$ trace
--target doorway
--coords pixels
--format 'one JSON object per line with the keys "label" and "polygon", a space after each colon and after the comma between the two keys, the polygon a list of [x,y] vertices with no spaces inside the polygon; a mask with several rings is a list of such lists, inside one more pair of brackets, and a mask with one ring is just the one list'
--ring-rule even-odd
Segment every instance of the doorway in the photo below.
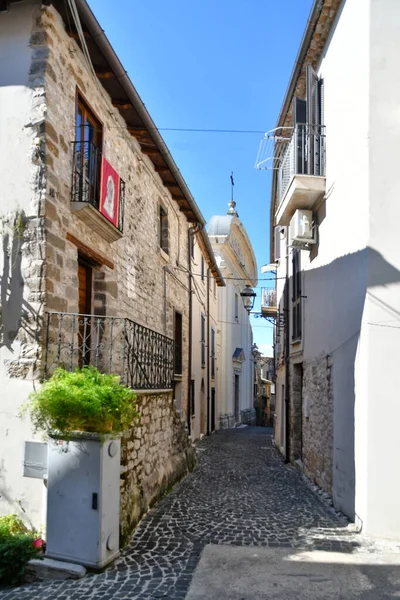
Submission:
{"label": "doorway", "polygon": [[200,433],[202,434],[206,434],[206,410],[205,389],[204,380],[203,378],[201,382],[200,399]]}
{"label": "doorway", "polygon": [[239,392],[240,376],[236,374],[235,373],[234,390],[234,408],[235,422],[239,422]]}
{"label": "doorway", "polygon": [[215,392],[215,388],[211,388],[211,425],[210,423],[211,428],[211,432],[215,430],[215,405],[216,399]]}

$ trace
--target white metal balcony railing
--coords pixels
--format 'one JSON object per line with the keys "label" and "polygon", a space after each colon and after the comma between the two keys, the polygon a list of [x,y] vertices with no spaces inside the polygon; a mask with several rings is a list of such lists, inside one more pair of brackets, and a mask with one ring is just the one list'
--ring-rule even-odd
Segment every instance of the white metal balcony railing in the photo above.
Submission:
{"label": "white metal balcony railing", "polygon": [[256,168],[278,170],[277,184],[278,188],[278,205],[282,202],[291,180],[294,175],[325,176],[325,126],[305,124],[298,124],[294,127],[281,127],[266,133],[261,142],[256,162]]}
{"label": "white metal balcony railing", "polygon": [[261,303],[263,307],[274,308],[278,307],[277,306],[277,300],[276,289],[272,288],[262,288]]}
{"label": "white metal balcony railing", "polygon": [[278,189],[279,203],[282,201],[293,175],[298,175],[325,176],[325,130],[324,126],[302,124],[298,124],[293,130],[292,136],[284,153],[278,175]]}

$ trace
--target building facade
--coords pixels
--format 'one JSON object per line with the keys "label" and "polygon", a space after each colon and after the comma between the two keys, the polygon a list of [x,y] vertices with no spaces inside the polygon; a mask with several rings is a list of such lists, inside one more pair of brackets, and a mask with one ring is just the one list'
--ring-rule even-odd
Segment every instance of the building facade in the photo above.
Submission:
{"label": "building facade", "polygon": [[[1,458],[0,467],[0,513],[20,512],[37,527],[45,525],[46,490],[43,466],[36,477],[23,477],[25,467],[35,463],[25,443],[41,440],[33,435],[30,423],[17,417],[21,405],[57,364],[70,369],[89,363],[121,376],[121,381],[138,391],[141,426],[126,436],[121,463],[121,516],[123,532],[129,530],[155,497],[188,469],[187,458],[191,453],[185,429],[190,394],[190,286],[190,238],[206,224],[202,215],[151,118],[85,0],[77,0],[78,15],[70,13],[66,3],[56,0],[50,6],[38,0],[6,2],[6,10],[0,13],[0,55],[11,57],[0,64],[0,168],[3,185],[2,206],[0,365],[1,402],[0,419]],[[181,409],[181,419],[175,408]]]}
{"label": "building facade", "polygon": [[226,285],[218,290],[218,319],[221,349],[218,365],[218,395],[217,410],[220,428],[232,427],[240,423],[255,423],[254,396],[254,362],[252,352],[253,339],[249,315],[243,304],[241,293],[246,285],[255,286],[257,282],[257,266],[251,243],[235,209],[235,202],[231,201],[226,215],[212,217],[209,224],[208,233],[215,256]]}
{"label": "building facade", "polygon": [[191,291],[192,311],[192,357],[190,405],[189,413],[190,417],[189,426],[192,441],[198,439],[204,435],[209,434],[219,427],[216,409],[218,394],[218,377],[220,354],[220,340],[218,320],[218,290],[225,285],[206,231],[203,229],[193,236],[191,247],[191,263],[192,285]]}
{"label": "building facade", "polygon": [[400,539],[400,517],[397,504],[399,481],[393,474],[392,464],[399,455],[397,432],[400,408],[393,391],[398,387],[397,357],[400,307],[400,256],[396,245],[399,208],[399,180],[391,175],[395,172],[400,135],[398,108],[400,104],[400,84],[397,75],[397,59],[400,49],[397,25],[400,21],[400,5],[395,0],[325,0],[314,3],[279,117],[273,162],[274,167],[271,206],[271,260],[277,265],[277,306],[275,348],[277,400],[275,442],[287,459],[298,462],[310,478],[333,496],[334,505],[372,535]]}

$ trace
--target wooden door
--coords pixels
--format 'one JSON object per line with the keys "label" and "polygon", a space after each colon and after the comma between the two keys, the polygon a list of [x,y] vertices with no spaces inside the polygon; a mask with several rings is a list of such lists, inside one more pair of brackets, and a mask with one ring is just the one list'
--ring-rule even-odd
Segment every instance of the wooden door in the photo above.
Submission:
{"label": "wooden door", "polygon": [[88,316],[92,314],[92,280],[93,274],[91,266],[80,260],[78,263],[78,280],[79,298],[78,311],[80,316],[79,319],[79,367],[81,367],[85,364],[89,364],[90,360],[90,340],[91,318]]}

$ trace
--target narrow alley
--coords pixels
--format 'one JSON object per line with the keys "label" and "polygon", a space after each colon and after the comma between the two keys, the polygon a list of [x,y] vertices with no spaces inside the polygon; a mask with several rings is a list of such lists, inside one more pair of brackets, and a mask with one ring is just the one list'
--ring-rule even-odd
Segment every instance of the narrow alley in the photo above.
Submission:
{"label": "narrow alley", "polygon": [[271,429],[244,427],[237,429],[225,430],[203,439],[198,445],[199,464],[195,471],[174,488],[142,521],[128,546],[113,566],[101,574],[90,574],[82,580],[37,584],[0,592],[0,600],[82,600],[92,598],[98,600],[159,599],[178,600],[186,597],[203,548],[208,544],[289,549],[327,550],[331,552],[352,553],[359,544],[357,535],[347,528],[347,520],[341,518],[314,493],[295,468],[284,464],[272,446]]}

